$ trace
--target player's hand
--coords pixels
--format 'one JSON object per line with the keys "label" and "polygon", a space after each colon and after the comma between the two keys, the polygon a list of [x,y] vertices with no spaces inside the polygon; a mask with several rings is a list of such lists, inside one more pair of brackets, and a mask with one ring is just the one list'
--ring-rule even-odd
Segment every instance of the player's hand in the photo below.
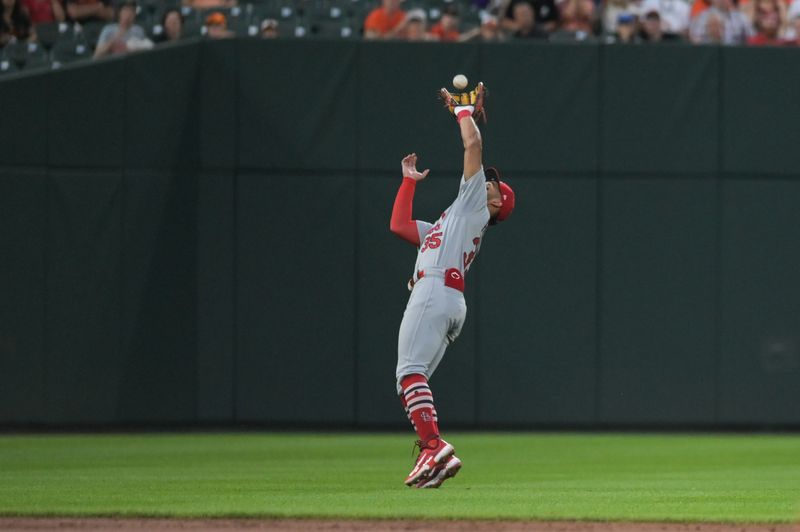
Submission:
{"label": "player's hand", "polygon": [[487,92],[483,82],[479,82],[473,91],[452,94],[445,88],[440,88],[440,97],[451,114],[457,117],[461,111],[467,110],[476,120],[481,118],[485,124],[486,120],[485,99]]}
{"label": "player's hand", "polygon": [[428,174],[430,170],[427,169],[420,173],[416,168],[417,156],[414,152],[406,156],[401,162],[402,169],[404,177],[410,177],[417,181],[424,179]]}

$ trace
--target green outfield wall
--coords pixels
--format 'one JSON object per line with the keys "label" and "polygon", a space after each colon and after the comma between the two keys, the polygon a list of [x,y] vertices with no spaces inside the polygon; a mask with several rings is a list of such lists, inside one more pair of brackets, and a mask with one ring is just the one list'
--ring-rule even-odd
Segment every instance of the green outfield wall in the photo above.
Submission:
{"label": "green outfield wall", "polygon": [[456,194],[463,148],[456,128],[436,100],[436,90],[460,71],[490,87],[489,122],[483,126],[485,161],[499,167],[518,192],[517,210],[509,222],[491,230],[467,282],[468,322],[432,381],[444,426],[800,427],[800,148],[800,70],[797,50],[669,46],[414,44],[349,42],[228,40],[187,44],[45,73],[0,79],[0,398],[0,425],[257,423],[271,425],[406,426],[394,392],[395,343],[416,252],[387,231],[392,201],[400,180],[400,158],[415,150],[432,175],[417,188],[415,216],[433,220]]}

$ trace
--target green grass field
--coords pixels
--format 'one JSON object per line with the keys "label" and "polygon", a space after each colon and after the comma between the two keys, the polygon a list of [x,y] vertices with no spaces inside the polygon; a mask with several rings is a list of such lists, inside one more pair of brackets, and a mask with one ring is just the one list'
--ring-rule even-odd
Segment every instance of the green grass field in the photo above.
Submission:
{"label": "green grass field", "polygon": [[438,490],[411,490],[401,483],[412,464],[410,435],[265,434],[239,434],[0,436],[0,516],[254,516],[279,517],[551,519],[659,521],[792,522],[800,516],[800,436],[784,435],[752,436],[726,435],[447,434],[465,464],[460,474]]}

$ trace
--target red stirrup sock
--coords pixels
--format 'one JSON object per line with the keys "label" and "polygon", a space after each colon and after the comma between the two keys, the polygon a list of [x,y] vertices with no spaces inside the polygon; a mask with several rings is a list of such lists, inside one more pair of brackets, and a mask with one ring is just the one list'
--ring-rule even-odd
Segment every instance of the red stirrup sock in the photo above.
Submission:
{"label": "red stirrup sock", "polygon": [[401,401],[412,424],[421,441],[426,443],[432,439],[439,437],[438,418],[434,405],[432,393],[424,376],[419,374],[413,374],[404,377],[401,381]]}

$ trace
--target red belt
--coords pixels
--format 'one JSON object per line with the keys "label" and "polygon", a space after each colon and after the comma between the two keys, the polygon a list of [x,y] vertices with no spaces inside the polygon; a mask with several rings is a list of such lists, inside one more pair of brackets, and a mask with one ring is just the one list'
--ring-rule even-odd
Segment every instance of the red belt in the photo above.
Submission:
{"label": "red belt", "polygon": [[[445,286],[455,289],[463,293],[465,285],[463,276],[457,268],[450,268],[441,273],[437,272],[428,274],[427,277],[443,277]],[[418,280],[426,276],[426,272],[423,270],[419,270],[416,275],[416,279],[412,278],[408,282],[409,289],[412,289]]]}

